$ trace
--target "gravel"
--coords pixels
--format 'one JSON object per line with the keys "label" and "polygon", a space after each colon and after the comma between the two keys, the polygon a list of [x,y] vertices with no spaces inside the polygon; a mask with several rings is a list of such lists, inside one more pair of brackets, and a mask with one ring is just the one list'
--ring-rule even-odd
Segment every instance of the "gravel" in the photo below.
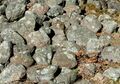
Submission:
{"label": "gravel", "polygon": [[111,84],[115,83],[116,84],[120,84],[120,77],[119,73],[120,63],[120,1],[118,0],[0,0],[0,84],[64,84]]}

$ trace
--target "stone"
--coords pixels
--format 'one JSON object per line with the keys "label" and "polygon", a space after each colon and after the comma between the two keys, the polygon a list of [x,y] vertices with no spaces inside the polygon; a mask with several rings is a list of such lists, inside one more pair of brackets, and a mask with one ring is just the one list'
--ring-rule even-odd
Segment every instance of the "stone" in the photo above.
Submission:
{"label": "stone", "polygon": [[92,63],[83,63],[85,64],[80,64],[79,68],[78,66],[79,70],[79,74],[83,75],[82,74],[89,76],[90,76],[90,77],[95,75],[96,67],[96,65]]}
{"label": "stone", "polygon": [[7,41],[3,41],[0,46],[0,63],[6,63],[9,59],[11,55],[12,51],[12,43]]}
{"label": "stone", "polygon": [[18,49],[22,50],[25,46],[25,41],[23,37],[21,37],[21,35],[12,29],[10,28],[8,29],[4,29],[1,33],[1,37],[2,37],[4,41],[10,41],[18,47]]}
{"label": "stone", "polygon": [[39,66],[40,65],[36,66],[38,65],[30,67],[27,71],[27,75],[28,79],[34,82],[35,83],[39,82],[43,80],[44,80],[48,81],[54,78],[54,74],[56,73],[58,67],[56,66],[51,65],[46,67],[42,67],[41,65]]}
{"label": "stone", "polygon": [[[64,9],[69,17],[72,13],[73,12],[81,13],[81,9],[79,8],[80,7],[72,4],[69,4],[65,6]],[[74,0],[74,1],[75,1],[76,0]]]}
{"label": "stone", "polygon": [[26,11],[25,14],[26,15],[17,22],[12,23],[12,24],[9,26],[20,34],[25,38],[27,38],[27,35],[34,31],[36,22],[35,21],[36,18],[34,14],[30,11]]}
{"label": "stone", "polygon": [[120,11],[120,5],[119,1],[115,1],[112,0],[108,1],[107,2],[109,10],[110,9],[114,9],[118,11]]}
{"label": "stone", "polygon": [[52,55],[52,50],[51,46],[44,46],[46,47],[38,48],[35,50],[35,54],[33,56],[34,59],[37,64],[45,65],[49,65],[51,63]]}
{"label": "stone", "polygon": [[83,27],[80,25],[72,25],[66,32],[66,34],[68,41],[73,41],[77,43],[75,44],[78,44],[80,46],[86,46],[87,43],[90,38],[97,38],[94,32],[91,31],[85,27]]}
{"label": "stone", "polygon": [[63,83],[64,84],[73,84],[73,83],[76,79],[77,75],[77,71],[76,70],[72,70],[64,67],[62,67],[61,73],[54,79],[54,83],[57,84]]}
{"label": "stone", "polygon": [[[87,42],[86,51],[87,51],[87,54],[92,54],[93,53],[95,54],[95,53],[97,54],[100,53],[103,48],[103,47],[108,46],[110,43],[111,42],[111,36],[108,35],[101,35],[98,40],[97,38],[90,38],[89,41]],[[92,55],[91,56],[92,56]],[[94,55],[93,56],[94,56]]]}
{"label": "stone", "polygon": [[26,71],[23,65],[17,64],[11,64],[13,65],[9,65],[1,72],[0,77],[0,83],[2,84],[6,84],[7,82],[7,84],[14,81],[21,80],[19,79],[25,76],[25,71]]}
{"label": "stone", "polygon": [[43,29],[38,30],[40,31],[35,31],[30,33],[27,38],[28,45],[32,46],[30,45],[35,46],[38,48],[45,46],[49,44],[50,44],[50,39]]}
{"label": "stone", "polygon": [[108,46],[110,47],[105,47],[102,52],[100,56],[101,56],[101,59],[111,61],[120,63],[120,54],[119,50],[120,52],[120,47],[118,46],[114,47],[116,46]]}
{"label": "stone", "polygon": [[26,67],[28,67],[32,65],[34,61],[30,54],[30,52],[26,51],[22,52],[20,52],[11,58],[10,61],[11,64],[21,64],[25,66]]}
{"label": "stone", "polygon": [[116,81],[120,78],[120,68],[113,68],[111,67],[109,68],[103,72],[103,74],[105,77],[109,77],[108,78],[113,80]]}
{"label": "stone", "polygon": [[64,50],[69,52],[76,53],[80,50],[80,46],[75,43],[75,42],[68,41],[64,40],[66,41],[61,42],[60,47],[64,49]]}
{"label": "stone", "polygon": [[25,5],[23,4],[19,4],[13,3],[15,4],[12,3],[8,5],[5,11],[7,19],[11,21],[13,21],[23,16],[23,15],[25,11]]}
{"label": "stone", "polygon": [[63,8],[60,6],[56,6],[54,7],[49,9],[49,12],[48,10],[47,15],[51,17],[55,17],[59,15],[63,14]]}
{"label": "stone", "polygon": [[56,0],[58,1],[54,0],[48,0],[44,2],[51,8],[55,7],[62,3],[64,0]]}
{"label": "stone", "polygon": [[105,20],[109,20],[112,19],[110,15],[106,14],[102,14],[100,15],[99,15],[98,19],[100,22]]}
{"label": "stone", "polygon": [[33,12],[34,13],[39,16],[42,15],[46,14],[48,12],[49,8],[46,4],[43,5],[39,3],[35,3],[29,10]]}
{"label": "stone", "polygon": [[17,1],[11,0],[7,0],[8,5],[9,4],[13,3],[14,5],[14,3],[19,4],[24,4],[28,1],[26,0],[15,0]]}
{"label": "stone", "polygon": [[84,18],[83,19],[81,23],[83,27],[84,26],[91,30],[91,31],[95,32],[95,33],[99,31],[102,27],[101,23],[98,21],[95,15],[88,15]]}
{"label": "stone", "polygon": [[117,27],[117,22],[116,22],[112,20],[105,20],[103,21],[102,22],[103,28],[103,32],[109,33],[109,34],[113,32]]}
{"label": "stone", "polygon": [[77,64],[76,57],[75,59],[75,54],[65,51],[63,51],[65,50],[60,48],[56,50],[56,52],[53,57],[52,62],[53,65],[57,65],[61,67],[74,68]]}

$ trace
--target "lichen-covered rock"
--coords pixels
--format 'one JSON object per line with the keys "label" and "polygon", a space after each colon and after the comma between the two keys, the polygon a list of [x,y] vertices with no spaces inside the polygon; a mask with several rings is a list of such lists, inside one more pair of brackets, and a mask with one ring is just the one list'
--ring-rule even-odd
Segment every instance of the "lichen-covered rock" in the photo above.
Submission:
{"label": "lichen-covered rock", "polygon": [[112,33],[117,27],[117,22],[116,22],[112,20],[106,20],[102,21],[103,28],[103,32],[110,33]]}
{"label": "lichen-covered rock", "polygon": [[35,46],[38,48],[45,46],[49,44],[50,44],[50,39],[43,29],[38,30],[40,31],[35,31],[30,33],[27,38],[28,44],[28,45],[32,46],[30,45]]}
{"label": "lichen-covered rock", "polygon": [[34,61],[30,54],[30,52],[26,51],[19,53],[14,56],[10,59],[10,63],[13,64],[21,64],[25,66],[25,67],[29,67],[31,64],[32,66],[32,64]]}
{"label": "lichen-covered rock", "polygon": [[27,35],[34,31],[36,22],[35,21],[36,18],[34,14],[30,11],[26,11],[25,14],[26,15],[17,22],[11,23],[10,27],[16,31],[20,34],[25,38],[27,38]]}
{"label": "lichen-covered rock", "polygon": [[36,66],[30,67],[27,71],[27,75],[28,79],[36,83],[37,82],[39,82],[43,80],[50,80],[54,78],[54,75],[57,70],[58,67],[56,66],[52,66],[52,65],[45,67],[38,66],[37,68],[37,64]]}
{"label": "lichen-covered rock", "polygon": [[101,58],[105,60],[116,62],[120,63],[120,54],[119,50],[120,52],[120,47],[119,46],[113,47],[115,46],[108,46],[110,47],[105,47],[102,52],[101,54]]}
{"label": "lichen-covered rock", "polygon": [[92,31],[96,33],[98,31],[102,28],[102,26],[100,22],[98,21],[96,16],[94,15],[87,15],[83,20],[81,24],[86,27]]}
{"label": "lichen-covered rock", "polygon": [[[97,54],[101,52],[103,48],[104,47],[109,45],[111,41],[111,36],[107,35],[102,35],[98,38],[100,39],[94,38],[90,38],[88,42],[87,43],[86,50],[88,54],[92,53],[90,54],[94,53],[95,54],[96,53]],[[91,56],[92,56],[92,55],[91,54]],[[94,55],[93,54],[93,56],[94,56]]]}
{"label": "lichen-covered rock", "polygon": [[23,17],[23,15],[25,11],[25,5],[23,4],[19,4],[13,3],[15,4],[12,3],[8,5],[5,11],[6,12],[6,16],[8,20],[13,21],[16,19],[20,18],[22,15]]}
{"label": "lichen-covered rock", "polygon": [[6,29],[1,32],[1,38],[2,36],[3,40],[8,41],[10,41],[18,47],[18,49],[22,50],[25,46],[25,40],[24,40],[22,36],[21,38],[21,35],[15,31],[9,28],[10,29]]}
{"label": "lichen-covered rock", "polygon": [[103,72],[103,75],[109,78],[110,79],[117,81],[120,77],[120,68],[113,68],[111,67],[109,68]]}
{"label": "lichen-covered rock", "polygon": [[47,15],[53,17],[63,14],[63,8],[60,6],[56,6],[54,7],[49,9],[49,12],[48,10]]}
{"label": "lichen-covered rock", "polygon": [[46,3],[50,8],[55,7],[63,2],[65,0],[47,0],[45,1]]}
{"label": "lichen-covered rock", "polygon": [[15,81],[20,80],[20,77],[21,79],[24,75],[25,77],[25,71],[26,71],[23,65],[15,64],[11,64],[13,65],[9,65],[1,72],[0,77],[0,83],[2,84],[6,84],[7,82],[7,84],[12,82]]}
{"label": "lichen-covered rock", "polygon": [[12,43],[7,41],[3,41],[0,46],[0,63],[6,63],[9,59],[11,55],[12,51]]}
{"label": "lichen-covered rock", "polygon": [[35,50],[35,55],[34,53],[33,57],[37,64],[45,65],[49,65],[51,63],[52,55],[52,50],[51,46],[44,46],[46,47],[38,48]]}
{"label": "lichen-covered rock", "polygon": [[54,79],[54,83],[57,84],[61,83],[66,84],[72,84],[76,79],[77,75],[77,71],[73,70],[63,67],[60,74]]}
{"label": "lichen-covered rock", "polygon": [[57,50],[54,56],[53,55],[52,63],[53,65],[57,65],[61,67],[73,68],[74,67],[77,65],[77,62],[74,54],[67,51],[63,51],[65,50],[60,48],[58,49]]}
{"label": "lichen-covered rock", "polygon": [[79,46],[84,45],[82,46],[86,46],[87,43],[90,38],[97,38],[94,32],[91,31],[85,27],[83,27],[79,25],[72,25],[67,31],[66,33],[68,41],[72,41],[76,42]]}

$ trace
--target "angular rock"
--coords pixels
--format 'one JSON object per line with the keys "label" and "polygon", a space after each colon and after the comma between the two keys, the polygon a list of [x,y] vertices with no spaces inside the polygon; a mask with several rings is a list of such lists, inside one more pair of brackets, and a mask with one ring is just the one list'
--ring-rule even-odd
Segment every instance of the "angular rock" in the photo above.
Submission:
{"label": "angular rock", "polygon": [[11,58],[10,61],[11,64],[21,64],[25,66],[26,67],[28,67],[33,64],[34,61],[30,54],[30,52],[26,51],[19,53]]}
{"label": "angular rock", "polygon": [[61,67],[73,68],[74,67],[77,65],[77,62],[74,54],[66,51],[63,51],[65,50],[60,48],[58,49],[57,50],[54,56],[53,55],[52,63],[53,65],[57,65]]}
{"label": "angular rock", "polygon": [[64,84],[74,84],[72,83],[76,80],[77,76],[77,71],[73,70],[63,67],[61,73],[54,79],[54,83],[57,84],[63,83]]}
{"label": "angular rock", "polygon": [[72,25],[67,31],[66,33],[68,41],[72,41],[76,42],[79,46],[84,45],[82,46],[86,46],[87,43],[90,38],[97,38],[94,32],[93,32],[86,28],[79,25]]}
{"label": "angular rock", "polygon": [[98,19],[100,22],[104,20],[108,20],[113,19],[107,14],[101,14],[98,18]]}
{"label": "angular rock", "polygon": [[5,5],[1,5],[0,8],[0,15],[4,14],[5,12],[6,6]]}
{"label": "angular rock", "polygon": [[34,53],[33,57],[37,64],[44,65],[49,65],[51,63],[52,55],[52,51],[51,46],[44,46],[46,47],[38,48],[35,50],[35,55]]}
{"label": "angular rock", "polygon": [[12,51],[12,43],[7,41],[3,41],[0,46],[0,63],[6,63],[9,59],[11,55]]}
{"label": "angular rock", "polygon": [[67,41],[63,41],[62,43],[61,41],[60,47],[69,52],[76,53],[80,50],[80,46],[75,43],[76,42]]}
{"label": "angular rock", "polygon": [[6,12],[6,16],[8,20],[13,21],[23,16],[23,15],[25,11],[25,5],[23,4],[19,4],[13,3],[15,4],[12,3],[8,5],[5,11]]}
{"label": "angular rock", "polygon": [[46,14],[48,11],[49,7],[45,4],[43,5],[39,3],[35,3],[29,10],[33,12],[34,13],[39,16],[42,15]]}
{"label": "angular rock", "polygon": [[120,68],[113,68],[111,67],[109,68],[103,72],[103,75],[109,78],[110,79],[117,81],[120,77]]}
{"label": "angular rock", "polygon": [[10,25],[10,27],[16,31],[20,34],[25,38],[27,38],[27,35],[32,32],[34,31],[35,25],[35,21],[36,17],[35,16],[32,12],[28,11],[26,11],[25,14],[26,15],[17,22],[15,22]]}
{"label": "angular rock", "polygon": [[47,5],[51,8],[55,7],[62,3],[64,0],[56,0],[58,1],[54,0],[49,0],[45,1]]}
{"label": "angular rock", "polygon": [[0,64],[0,74],[4,68],[4,65]]}
{"label": "angular rock", "polygon": [[47,67],[43,67],[37,66],[39,67],[36,66],[30,67],[27,72],[27,75],[28,79],[36,83],[37,82],[39,82],[43,80],[50,80],[54,78],[54,75],[57,70],[58,67],[56,66],[51,66],[53,65]]}
{"label": "angular rock", "polygon": [[94,38],[90,38],[88,42],[87,43],[86,50],[88,54],[92,53],[90,54],[95,53],[93,54],[97,53],[96,54],[100,53],[103,48],[104,47],[109,45],[111,41],[111,36],[107,35],[102,35],[98,38],[100,39]]}
{"label": "angular rock", "polygon": [[38,48],[45,46],[49,44],[50,44],[50,39],[43,29],[38,30],[40,31],[35,31],[30,33],[27,38],[28,45],[32,46],[30,45],[35,46]]}
{"label": "angular rock", "polygon": [[24,46],[25,48],[25,41],[22,36],[21,38],[21,35],[18,35],[20,34],[15,31],[9,28],[10,29],[6,29],[1,32],[1,36],[3,39],[3,40],[7,41],[11,41],[14,45],[15,43],[19,50],[20,48],[20,50],[23,49]]}
{"label": "angular rock", "polygon": [[113,47],[115,46],[108,46],[110,47],[105,47],[102,52],[100,56],[101,56],[102,59],[106,60],[120,63],[120,54],[119,50],[120,52],[120,47],[119,46]]}
{"label": "angular rock", "polygon": [[55,17],[59,15],[63,14],[63,8],[60,6],[56,6],[54,7],[49,9],[49,11],[47,13],[48,16]]}
{"label": "angular rock", "polygon": [[102,28],[102,25],[101,24],[97,19],[95,15],[87,15],[83,20],[81,24],[86,27],[92,31],[96,33],[98,31]]}
{"label": "angular rock", "polygon": [[18,80],[24,76],[25,76],[25,71],[26,71],[23,65],[15,64],[13,64],[8,66],[1,72],[0,77],[0,82],[1,84],[5,84],[8,83],[6,84],[13,82],[13,81],[17,81]]}
{"label": "angular rock", "polygon": [[109,33],[109,34],[113,32],[117,27],[117,22],[116,22],[112,20],[105,20],[102,22],[103,28],[103,32]]}

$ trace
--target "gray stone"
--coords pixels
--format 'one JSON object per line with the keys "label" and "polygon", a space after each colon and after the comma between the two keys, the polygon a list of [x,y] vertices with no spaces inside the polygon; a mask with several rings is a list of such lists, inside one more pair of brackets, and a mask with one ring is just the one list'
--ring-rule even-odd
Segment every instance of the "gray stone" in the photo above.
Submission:
{"label": "gray stone", "polygon": [[81,24],[83,24],[81,25],[87,27],[87,28],[96,33],[98,31],[102,28],[102,25],[101,24],[97,19],[95,15],[88,15],[82,20]]}
{"label": "gray stone", "polygon": [[101,52],[101,51],[103,48],[104,47],[109,45],[111,41],[111,36],[107,35],[102,35],[98,38],[100,39],[94,38],[90,38],[88,42],[87,43],[86,50],[88,54],[92,53],[96,53],[96,54]]}
{"label": "gray stone", "polygon": [[61,67],[73,68],[74,67],[77,65],[77,62],[74,54],[66,51],[63,50],[65,49],[58,48],[54,56],[53,55],[52,63],[53,65],[57,65]]}
{"label": "gray stone", "polygon": [[16,81],[23,77],[25,75],[25,71],[26,71],[23,65],[13,64],[11,65],[9,65],[1,72],[0,77],[0,83],[2,84],[6,84],[7,82],[7,84],[11,82]]}
{"label": "gray stone", "polygon": [[11,55],[12,51],[12,46],[11,42],[5,41],[3,41],[0,46],[0,63],[6,63],[9,59]]}
{"label": "gray stone", "polygon": [[66,0],[66,5],[73,4],[75,5],[77,0]]}
{"label": "gray stone", "polygon": [[39,16],[42,15],[46,14],[47,13],[49,9],[48,5],[45,4],[35,3],[29,10],[33,12],[34,13]]}
{"label": "gray stone", "polygon": [[52,81],[48,80],[44,80],[42,81],[41,81],[37,84],[56,84]]}
{"label": "gray stone", "polygon": [[3,39],[3,40],[7,41],[11,41],[14,45],[15,43],[19,50],[20,48],[20,50],[23,49],[25,46],[25,41],[22,36],[21,38],[21,35],[20,35],[15,31],[9,28],[10,29],[6,29],[1,32],[1,36]]}
{"label": "gray stone", "polygon": [[7,0],[8,5],[9,4],[13,3],[14,5],[14,3],[19,4],[25,4],[27,0],[14,0],[16,1],[12,0]]}
{"label": "gray stone", "polygon": [[13,64],[21,64],[25,66],[26,67],[28,67],[33,64],[34,61],[30,54],[30,52],[26,51],[22,52],[20,52],[18,53],[10,59],[10,63]]}
{"label": "gray stone", "polygon": [[116,0],[112,1],[114,0],[110,0],[108,1],[107,2],[109,10],[110,9],[114,9],[118,11],[120,11],[120,5],[119,1],[114,1]]}
{"label": "gray stone", "polygon": [[80,46],[75,43],[76,42],[67,41],[63,41],[62,43],[61,41],[60,47],[64,49],[64,50],[69,52],[76,53],[80,50]]}
{"label": "gray stone", "polygon": [[103,72],[103,75],[109,78],[110,79],[117,81],[120,77],[120,68],[113,68],[111,67],[109,68]]}
{"label": "gray stone", "polygon": [[113,19],[107,14],[103,14],[99,15],[98,19],[100,22],[104,20],[108,20]]}
{"label": "gray stone", "polygon": [[106,20],[102,21],[103,28],[103,32],[110,33],[112,33],[117,27],[117,22],[116,22],[112,20]]}
{"label": "gray stone", "polygon": [[49,12],[48,10],[47,15],[53,17],[63,14],[63,8],[60,6],[56,6],[54,7],[49,9]]}
{"label": "gray stone", "polygon": [[45,65],[49,65],[51,61],[52,57],[52,51],[51,46],[44,46],[46,47],[38,48],[35,50],[35,55],[34,53],[33,57],[37,64]]}
{"label": "gray stone", "polygon": [[119,50],[120,52],[120,47],[119,46],[113,47],[115,46],[108,46],[110,47],[105,47],[102,52],[100,56],[101,56],[102,59],[106,60],[120,63],[120,54]]}
{"label": "gray stone", "polygon": [[93,32],[86,28],[79,25],[72,25],[67,31],[66,33],[68,41],[72,41],[76,42],[79,46],[84,45],[82,46],[86,46],[87,43],[90,38],[97,38],[94,32]]}
{"label": "gray stone", "polygon": [[6,12],[6,16],[8,20],[13,21],[16,19],[17,19],[23,16],[23,15],[25,11],[25,5],[23,4],[19,4],[13,3],[15,4],[12,3],[8,5],[5,11]]}
{"label": "gray stone", "polygon": [[28,79],[36,83],[37,82],[39,82],[43,80],[50,80],[54,78],[54,75],[57,70],[58,67],[56,66],[51,66],[53,65],[47,67],[43,67],[37,66],[39,67],[36,66],[30,67],[27,72],[27,75]]}
{"label": "gray stone", "polygon": [[61,73],[54,79],[54,83],[57,84],[73,84],[74,80],[75,81],[77,77],[77,71],[73,70],[63,67]]}
{"label": "gray stone", "polygon": [[35,46],[38,48],[45,46],[49,44],[50,44],[50,39],[43,29],[38,30],[40,31],[35,31],[30,33],[27,38],[28,45],[32,46],[30,45]]}
{"label": "gray stone", "polygon": [[63,2],[65,0],[48,0],[46,1],[45,1],[47,5],[51,8],[55,7]]}
{"label": "gray stone", "polygon": [[17,22],[11,23],[10,27],[16,31],[20,33],[18,34],[20,34],[25,38],[27,38],[27,35],[32,32],[34,31],[35,25],[35,20],[36,18],[34,14],[30,11],[26,11],[25,14],[26,15]]}

